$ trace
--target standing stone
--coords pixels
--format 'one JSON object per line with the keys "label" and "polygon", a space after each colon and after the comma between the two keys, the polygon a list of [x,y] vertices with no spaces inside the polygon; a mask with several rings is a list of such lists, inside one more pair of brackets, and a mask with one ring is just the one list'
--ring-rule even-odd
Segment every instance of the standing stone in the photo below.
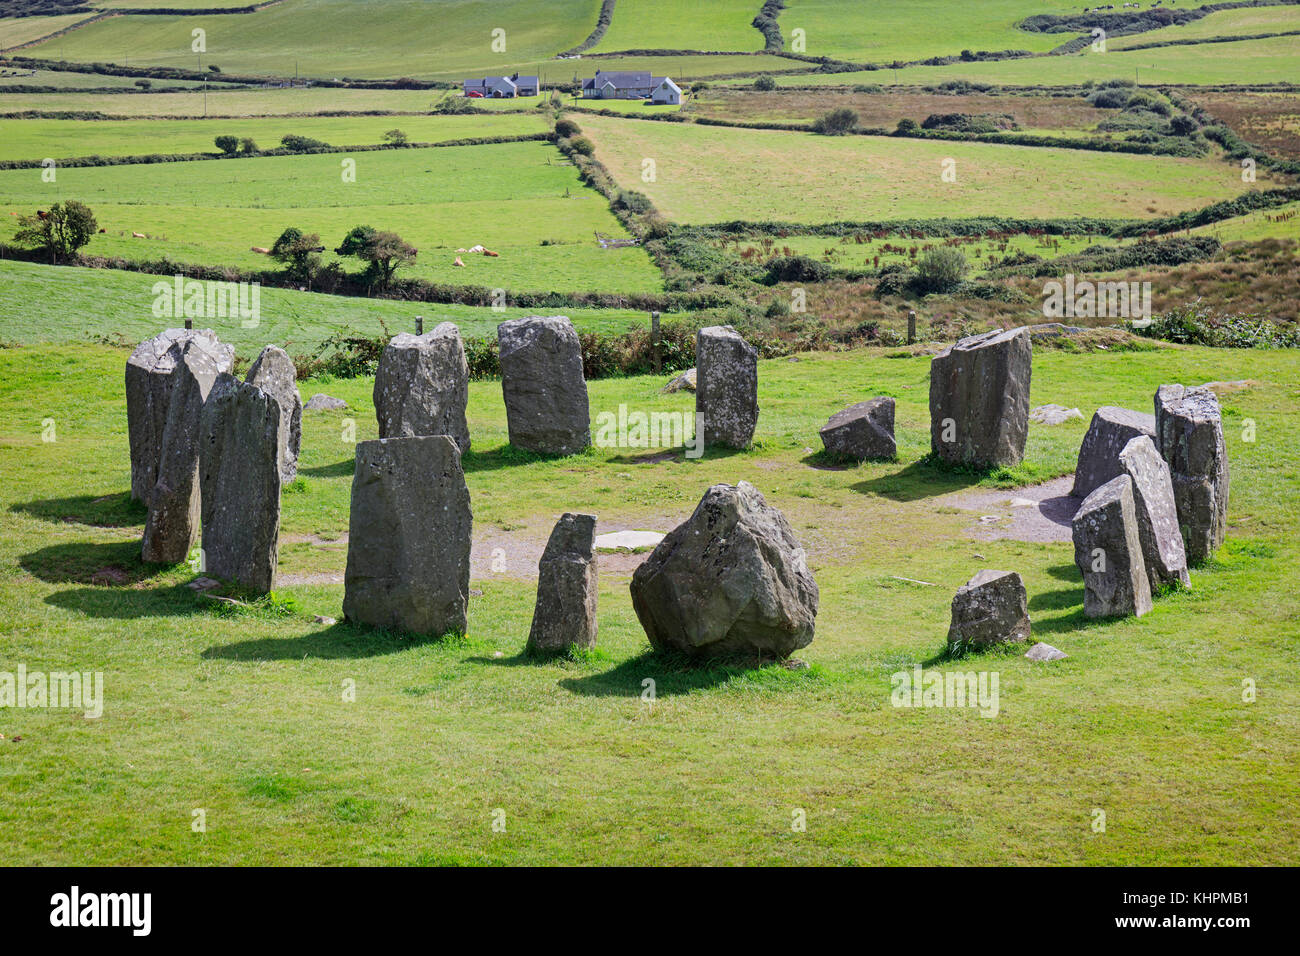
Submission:
{"label": "standing stone", "polygon": [[358,443],[352,492],[343,613],[352,622],[424,635],[464,633],[467,627],[472,519],[469,494],[461,467],[459,448],[449,435],[380,439]]}
{"label": "standing stone", "polygon": [[145,502],[157,479],[174,372],[186,344],[192,342],[208,353],[220,372],[230,372],[234,358],[234,347],[219,342],[212,330],[173,329],[167,330],[137,346],[127,361],[125,379],[128,431],[132,474],[131,499]]}
{"label": "standing stone", "polygon": [[303,406],[296,384],[296,369],[292,360],[284,350],[269,344],[263,350],[250,368],[245,381],[262,389],[275,399],[280,409],[280,416],[277,442],[282,484],[290,484],[295,478],[301,443],[301,422]]}
{"label": "standing stone", "polygon": [[186,560],[198,535],[200,518],[200,490],[201,412],[222,371],[213,350],[200,340],[178,340],[174,365],[167,377],[167,412],[158,448],[159,456],[154,468],[156,478],[144,497],[148,512],[142,546],[142,560],[149,563],[174,564]]}
{"label": "standing stone", "polygon": [[1026,590],[1019,573],[997,570],[981,570],[957,591],[951,605],[951,620],[948,642],[952,648],[986,647],[1009,642],[1021,642],[1029,639],[1031,626],[1028,614]]}
{"label": "standing stone", "polygon": [[510,445],[544,454],[572,455],[591,445],[589,406],[579,339],[567,316],[518,318],[501,323],[498,328],[499,355]]}
{"label": "standing stone", "polygon": [[234,582],[262,595],[273,590],[278,560],[281,487],[280,454],[280,404],[271,393],[227,374],[219,377],[203,410],[201,424],[202,545],[206,571],[210,576]]}
{"label": "standing stone", "polygon": [[1119,458],[1121,452],[1131,439],[1141,436],[1155,438],[1155,417],[1151,415],[1114,406],[1102,406],[1093,416],[1088,431],[1081,443],[1071,495],[1084,499],[1095,489],[1123,473]]}
{"label": "standing stone", "polygon": [[571,647],[590,648],[595,646],[597,638],[597,561],[594,545],[596,519],[594,515],[565,513],[554,527],[540,562],[536,605],[526,649],[533,653],[548,654],[564,652]]}
{"label": "standing stone", "polygon": [[1185,387],[1181,385],[1161,385],[1154,398],[1158,449],[1170,466],[1176,508],[1189,565],[1203,564],[1222,544],[1226,534],[1226,520],[1229,492],[1229,471],[1219,403],[1213,391],[1204,387]]}
{"label": "standing stone", "polygon": [[1084,610],[1087,617],[1140,616],[1152,609],[1152,598],[1140,540],[1132,480],[1128,475],[1121,475],[1092,492],[1083,502],[1073,520],[1073,536],[1076,563],[1083,575],[1086,588]]}
{"label": "standing stone", "polygon": [[631,584],[633,606],[655,652],[678,652],[696,660],[736,657],[782,659],[812,642],[820,593],[802,551],[781,511],[767,505],[759,491],[743,480],[735,487],[721,483],[708,489],[691,517],[667,535],[634,573]]}
{"label": "standing stone", "polygon": [[730,326],[714,326],[700,329],[697,335],[696,353],[696,419],[703,422],[705,448],[716,445],[743,450],[751,445],[759,414],[757,399],[757,351]]}
{"label": "standing stone", "polygon": [[835,457],[861,461],[869,459],[892,459],[896,457],[896,442],[894,434],[895,400],[889,397],[879,397],[868,401],[855,404],[831,417],[827,424],[820,429],[820,435],[827,453]]}
{"label": "standing stone", "polygon": [[1131,477],[1141,544],[1149,581],[1153,594],[1163,586],[1190,585],[1185,549],[1178,521],[1170,469],[1158,452],[1151,438],[1143,434],[1130,440],[1118,457],[1123,473]]}
{"label": "standing stone", "polygon": [[996,330],[959,340],[933,357],[930,372],[930,406],[932,451],[944,462],[981,466],[1016,466],[1022,461],[1028,430],[1029,397],[1032,366],[1032,341],[1026,327],[1005,331]]}
{"label": "standing stone", "polygon": [[380,438],[450,435],[462,453],[470,448],[470,438],[466,418],[469,371],[457,325],[445,321],[425,335],[399,334],[382,351],[373,392]]}

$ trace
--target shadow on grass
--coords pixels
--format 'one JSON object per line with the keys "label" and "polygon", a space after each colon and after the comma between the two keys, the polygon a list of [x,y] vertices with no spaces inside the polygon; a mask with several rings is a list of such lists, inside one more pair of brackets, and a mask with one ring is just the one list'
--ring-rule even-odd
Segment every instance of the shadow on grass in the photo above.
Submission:
{"label": "shadow on grass", "polygon": [[84,587],[57,592],[45,598],[45,603],[92,617],[104,619],[137,619],[153,617],[173,617],[204,614],[207,609],[196,603],[194,592],[182,584],[165,588],[143,589],[112,587]]}
{"label": "shadow on grass", "polygon": [[865,480],[851,486],[853,490],[865,494],[872,494],[898,502],[908,502],[945,495],[978,484],[983,476],[979,474],[952,471],[938,468],[923,459],[910,463],[897,472]]}
{"label": "shadow on grass", "polygon": [[1055,565],[1045,569],[1046,573],[1050,576],[1059,580],[1071,582],[1082,586],[1083,580],[1082,574],[1076,564],[1069,564]]}
{"label": "shadow on grass", "polygon": [[1028,609],[1032,611],[1057,610],[1063,610],[1076,605],[1082,605],[1083,593],[1082,587],[1038,592],[1029,597],[1027,604]]}
{"label": "shadow on grass", "polygon": [[200,655],[203,659],[253,661],[301,660],[305,658],[328,659],[361,659],[403,652],[423,645],[437,643],[455,638],[415,635],[348,623],[344,621],[300,637],[254,639],[206,648]]}
{"label": "shadow on grass", "polygon": [[141,541],[133,540],[103,543],[85,542],[72,542],[50,546],[19,556],[18,563],[24,570],[43,581],[57,584],[70,583],[115,586],[136,584],[154,578],[171,569],[166,565],[149,565],[141,562]]}
{"label": "shadow on grass", "polygon": [[147,517],[147,510],[143,503],[131,501],[129,492],[124,491],[101,496],[85,495],[60,498],[42,499],[12,505],[10,510],[15,513],[25,514],[47,521],[63,523],[75,523],[99,527],[130,527],[144,524]]}
{"label": "shadow on grass", "polygon": [[[647,651],[606,671],[588,676],[560,680],[558,685],[576,694],[591,697],[639,697],[651,686],[643,682],[652,679],[655,698],[689,693],[696,690],[712,688],[739,676],[752,674],[757,668],[736,663],[714,663],[693,665],[684,658]],[[513,659],[501,659],[490,662],[499,665]],[[533,659],[526,659],[526,663],[534,663]]]}
{"label": "shadow on grass", "polygon": [[297,472],[301,475],[320,478],[341,477],[349,477],[355,473],[355,457],[331,464],[309,468],[299,468]]}

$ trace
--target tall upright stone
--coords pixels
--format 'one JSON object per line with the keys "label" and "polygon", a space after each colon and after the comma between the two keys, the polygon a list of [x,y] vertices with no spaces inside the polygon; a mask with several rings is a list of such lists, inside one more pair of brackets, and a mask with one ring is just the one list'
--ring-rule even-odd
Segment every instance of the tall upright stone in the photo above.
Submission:
{"label": "tall upright stone", "polygon": [[1152,593],[1164,586],[1190,586],[1185,549],[1178,521],[1170,470],[1149,436],[1139,435],[1129,441],[1119,455],[1119,461],[1124,473],[1132,479],[1135,505],[1143,554]]}
{"label": "tall upright stone", "polygon": [[565,513],[555,525],[540,561],[536,602],[527,647],[530,652],[541,654],[562,653],[572,647],[590,648],[595,646],[597,638],[597,558],[594,546],[596,519],[594,515]]}
{"label": "tall upright stone", "polygon": [[1115,406],[1102,406],[1095,413],[1080,448],[1071,495],[1084,498],[1094,490],[1122,473],[1120,454],[1131,439],[1141,436],[1155,439],[1155,417],[1151,415]]}
{"label": "tall upright stone", "polygon": [[705,447],[718,446],[744,450],[751,445],[759,414],[757,395],[757,350],[730,326],[702,327],[697,334],[696,355],[696,416],[703,424]]}
{"label": "tall upright stone", "polygon": [[589,403],[578,336],[566,316],[518,318],[498,325],[499,358],[510,445],[527,450],[552,455],[572,455],[591,445]]}
{"label": "tall upright stone", "polygon": [[277,442],[282,484],[289,484],[295,479],[301,443],[301,424],[303,405],[296,383],[297,372],[294,363],[285,351],[273,345],[267,345],[249,369],[245,381],[262,389],[275,399],[280,409],[280,416]]}
{"label": "tall upright stone", "polygon": [[358,443],[352,492],[343,612],[349,621],[423,635],[463,634],[467,625],[472,514],[458,447],[449,435],[379,439]]}
{"label": "tall upright stone", "polygon": [[1121,475],[1095,490],[1084,500],[1073,520],[1073,537],[1076,563],[1083,575],[1085,584],[1084,614],[1089,617],[1140,616],[1152,609],[1152,597],[1141,544],[1131,477]]}
{"label": "tall upright stone", "polygon": [[177,329],[173,328],[139,344],[126,363],[125,384],[131,466],[131,497],[145,503],[157,479],[174,373],[186,344],[194,343],[209,355],[219,372],[229,372],[233,366],[234,347],[218,342],[214,331]]}
{"label": "tall upright stone", "polygon": [[1032,368],[1032,342],[1028,330],[1023,327],[1005,331],[996,330],[963,339],[935,355],[931,362],[929,398],[932,450],[944,462],[980,466],[1013,466],[1022,462],[1028,430],[1029,397]]}
{"label": "tall upright stone", "polygon": [[200,490],[201,413],[209,396],[222,373],[219,354],[206,342],[196,339],[178,339],[173,365],[167,377],[167,413],[160,439],[154,481],[144,497],[148,509],[141,555],[144,562],[174,564],[185,560],[198,535],[200,519]]}
{"label": "tall upright stone", "polygon": [[402,333],[394,337],[382,351],[373,392],[380,438],[450,435],[462,453],[470,448],[470,437],[466,419],[469,371],[459,330],[455,324],[446,321],[422,336]]}
{"label": "tall upright stone", "polygon": [[233,375],[223,374],[214,386],[201,418],[202,549],[207,575],[231,581],[256,593],[269,593],[274,587],[277,568],[281,497],[280,425],[281,407],[275,396],[255,385],[239,381]]}
{"label": "tall upright stone", "polygon": [[1214,392],[1208,388],[1166,384],[1159,387],[1154,399],[1158,449],[1170,467],[1176,507],[1189,565],[1195,566],[1205,562],[1222,544],[1226,534],[1226,521],[1229,493],[1229,470],[1219,402]]}
{"label": "tall upright stone", "polygon": [[734,486],[719,484],[708,489],[690,518],[667,535],[633,574],[630,594],[638,618],[656,652],[676,652],[692,659],[783,659],[812,641],[820,594],[804,554],[784,516],[746,481]]}

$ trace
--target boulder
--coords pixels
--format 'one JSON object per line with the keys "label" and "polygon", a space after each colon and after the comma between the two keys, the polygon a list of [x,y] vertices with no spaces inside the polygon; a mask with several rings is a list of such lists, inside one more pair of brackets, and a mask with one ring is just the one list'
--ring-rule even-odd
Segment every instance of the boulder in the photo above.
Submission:
{"label": "boulder", "polygon": [[696,356],[696,421],[703,421],[705,449],[715,445],[738,449],[749,448],[758,421],[759,411],[757,400],[757,351],[730,326],[714,326],[700,329],[697,335]]}
{"label": "boulder", "polygon": [[673,393],[684,390],[693,392],[696,391],[696,382],[697,372],[694,367],[683,372],[670,380],[660,391],[664,393]]}
{"label": "boulder", "polygon": [[1028,614],[1026,591],[1019,573],[997,570],[981,570],[956,592],[951,605],[951,623],[947,641],[952,648],[979,648],[1029,639],[1031,626]]}
{"label": "boulder", "polygon": [[198,536],[200,519],[200,487],[201,415],[210,394],[220,376],[222,355],[207,342],[196,339],[177,339],[173,366],[167,377],[167,413],[157,449],[159,456],[154,466],[155,480],[144,496],[148,511],[142,545],[142,560],[151,563],[175,564],[185,560]]}
{"label": "boulder", "polygon": [[1219,403],[1213,391],[1204,387],[1185,387],[1181,385],[1161,385],[1155,396],[1156,444],[1170,468],[1177,514],[1189,565],[1195,566],[1204,562],[1222,545],[1226,532],[1226,520],[1229,492],[1229,471]]}
{"label": "boulder", "polygon": [[348,621],[423,635],[463,634],[467,625],[472,514],[458,447],[449,435],[370,440],[358,443],[352,492],[343,612]]}
{"label": "boulder", "polygon": [[1151,415],[1114,406],[1103,406],[1094,414],[1087,433],[1081,443],[1071,495],[1084,499],[1095,489],[1123,473],[1119,458],[1121,452],[1132,438],[1143,436],[1155,439],[1155,417]]}
{"label": "boulder", "polygon": [[321,393],[316,393],[304,404],[304,411],[309,412],[316,411],[337,410],[348,409],[346,401]]}
{"label": "boulder", "polygon": [[768,505],[754,487],[743,480],[736,487],[720,483],[708,489],[690,518],[667,535],[634,573],[631,584],[633,606],[655,652],[677,652],[695,660],[729,658],[784,659],[813,640],[819,592],[803,552],[782,512]]}
{"label": "boulder", "polygon": [[1079,408],[1067,408],[1058,404],[1050,403],[1034,408],[1029,415],[1029,421],[1047,425],[1059,425],[1070,420],[1084,418]]}
{"label": "boulder", "polygon": [[275,399],[280,409],[280,415],[277,442],[282,484],[289,484],[295,479],[301,443],[301,421],[303,406],[296,384],[297,371],[292,360],[284,350],[269,344],[263,350],[248,371],[245,381],[262,389]]}
{"label": "boulder", "polygon": [[1063,659],[1069,657],[1066,653],[1052,646],[1042,642],[1033,645],[1024,656],[1032,661],[1045,662]]}
{"label": "boulder", "polygon": [[1141,435],[1130,440],[1121,452],[1119,458],[1122,471],[1132,479],[1135,506],[1143,554],[1152,593],[1164,586],[1190,585],[1185,549],[1178,521],[1170,470],[1149,436]]}
{"label": "boulder", "polygon": [[281,486],[280,403],[272,393],[223,373],[214,386],[201,418],[202,543],[206,572],[211,576],[234,582],[256,593],[269,593],[274,587],[278,558]]}
{"label": "boulder", "polygon": [[571,647],[590,648],[595,646],[597,638],[597,559],[594,549],[596,519],[594,515],[565,513],[555,525],[539,563],[539,576],[535,609],[527,645],[528,652],[539,654],[563,653]]}
{"label": "boulder", "polygon": [[889,397],[879,397],[871,400],[855,404],[831,417],[827,424],[820,429],[820,435],[827,453],[835,457],[861,461],[869,459],[894,459],[897,451],[894,433],[895,401]]}
{"label": "boulder", "polygon": [[184,346],[192,342],[207,354],[220,372],[229,372],[233,366],[234,347],[219,342],[214,331],[177,329],[167,330],[137,346],[126,363],[125,384],[131,468],[131,497],[145,503],[157,479],[174,370],[179,362]]}
{"label": "boulder", "polygon": [[1026,327],[1005,331],[996,330],[960,340],[935,355],[931,362],[929,395],[932,451],[944,462],[982,467],[1018,465],[1022,460],[1028,429],[1029,396],[1032,367],[1032,340]]}
{"label": "boulder", "polygon": [[421,335],[402,333],[394,337],[382,351],[373,391],[380,439],[446,434],[452,437],[462,453],[470,448],[470,439],[466,418],[469,372],[457,325],[445,321],[428,333]]}
{"label": "boulder", "polygon": [[1140,540],[1132,480],[1128,475],[1120,475],[1098,488],[1085,499],[1072,522],[1076,564],[1084,576],[1085,590],[1084,612],[1087,617],[1139,616],[1151,610],[1152,598]]}
{"label": "boulder", "polygon": [[510,443],[516,447],[545,454],[572,455],[591,445],[589,406],[579,339],[567,316],[519,318],[501,323],[498,328],[499,356]]}

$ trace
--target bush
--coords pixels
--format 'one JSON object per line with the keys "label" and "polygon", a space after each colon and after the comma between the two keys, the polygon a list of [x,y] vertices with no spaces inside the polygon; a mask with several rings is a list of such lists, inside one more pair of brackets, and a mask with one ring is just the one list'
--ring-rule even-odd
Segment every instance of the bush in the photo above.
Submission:
{"label": "bush", "polygon": [[1107,87],[1099,89],[1088,95],[1087,100],[1091,105],[1101,109],[1122,109],[1129,104],[1130,95],[1127,90]]}
{"label": "bush", "polygon": [[234,155],[237,151],[239,147],[239,140],[236,136],[230,135],[221,135],[214,138],[214,143],[225,155]]}
{"label": "bush", "polygon": [[769,75],[764,74],[755,80],[753,86],[755,90],[762,91],[770,91],[775,90],[777,85],[775,79]]}
{"label": "bush", "polygon": [[1241,314],[1225,315],[1213,312],[1206,306],[1195,303],[1160,314],[1146,328],[1130,327],[1130,331],[1143,336],[1183,344],[1193,344],[1222,348],[1300,348],[1300,331],[1278,325],[1265,316]]}
{"label": "bush", "polygon": [[640,215],[650,211],[653,207],[651,200],[645,194],[632,190],[619,190],[613,204],[614,208],[626,210],[631,213]]}
{"label": "bush", "polygon": [[841,135],[850,131],[858,125],[859,117],[856,111],[846,107],[842,107],[831,111],[816,120],[812,127],[814,132],[823,135]]}
{"label": "bush", "polygon": [[315,149],[327,149],[331,148],[329,144],[313,138],[292,134],[288,134],[283,137],[281,141],[283,147],[288,150],[296,152],[307,151]]}
{"label": "bush", "polygon": [[1173,117],[1170,123],[1171,130],[1174,135],[1186,137],[1192,135],[1199,129],[1199,125],[1193,117],[1183,114]]}
{"label": "bush", "polygon": [[577,123],[570,119],[566,118],[562,118],[557,121],[555,125],[555,131],[558,136],[564,138],[571,138],[581,133],[581,129]]}
{"label": "bush", "polygon": [[584,156],[590,157],[594,155],[595,149],[594,144],[587,138],[583,136],[579,136],[569,139],[569,147],[572,151]]}
{"label": "bush", "polygon": [[385,132],[381,138],[387,143],[394,146],[404,146],[408,144],[409,140],[407,135],[402,129],[393,129]]}
{"label": "bush", "polygon": [[67,258],[88,243],[98,228],[97,220],[89,207],[75,199],[60,203],[56,202],[46,211],[19,217],[14,240],[20,244],[45,250],[54,264],[60,256]]}
{"label": "bush", "polygon": [[912,284],[917,291],[924,294],[933,293],[949,293],[955,291],[960,286],[968,268],[966,258],[960,249],[952,246],[938,246],[928,250],[922,255],[917,263]]}
{"label": "bush", "polygon": [[832,267],[826,263],[809,257],[796,255],[776,257],[767,264],[765,283],[772,286],[780,282],[791,282],[812,283],[826,281],[833,273]]}
{"label": "bush", "polygon": [[920,128],[916,121],[910,118],[903,118],[897,123],[896,132],[900,134],[915,134]]}
{"label": "bush", "polygon": [[245,137],[240,140],[239,146],[242,153],[247,154],[254,154],[258,152],[258,147],[254,140],[250,137]]}

